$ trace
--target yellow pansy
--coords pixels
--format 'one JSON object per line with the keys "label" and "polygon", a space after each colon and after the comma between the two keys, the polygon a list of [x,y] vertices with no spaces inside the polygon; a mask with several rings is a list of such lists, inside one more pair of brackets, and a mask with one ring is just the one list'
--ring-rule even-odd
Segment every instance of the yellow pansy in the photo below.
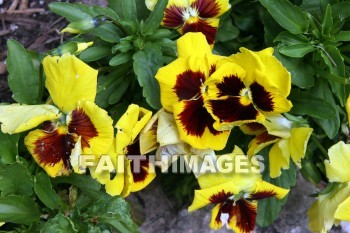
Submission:
{"label": "yellow pansy", "polygon": [[245,48],[241,48],[239,53],[233,55],[227,59],[221,60],[218,65],[216,71],[207,82],[208,88],[208,97],[205,102],[205,106],[215,120],[214,128],[217,130],[227,130],[244,123],[259,122],[264,122],[265,115],[288,112],[292,106],[291,102],[285,98],[289,95],[291,87],[291,75],[273,55],[273,48],[268,48],[258,52],[251,51]]}
{"label": "yellow pansy", "polygon": [[69,53],[66,53],[61,56],[46,56],[43,61],[43,65],[46,78],[45,84],[54,105],[45,104],[39,105],[19,105],[17,104],[0,106],[0,121],[2,124],[1,128],[4,133],[19,133],[33,128],[41,124],[43,129],[36,129],[32,131],[26,136],[24,141],[29,151],[37,163],[52,177],[71,173],[70,157],[73,152],[77,157],[80,153],[99,155],[107,152],[113,140],[113,133],[112,120],[108,115],[106,111],[98,107],[94,102],[96,94],[97,82],[97,71]]}
{"label": "yellow pansy", "polygon": [[[234,171],[226,174],[220,173],[203,174],[198,179],[201,189],[196,191],[192,205],[189,207],[189,211],[193,211],[203,207],[209,204],[214,204],[210,225],[211,228],[216,230],[224,226],[238,233],[247,233],[253,231],[255,227],[255,222],[257,214],[257,210],[258,200],[273,197],[280,199],[285,197],[289,191],[289,190],[278,187],[262,180],[260,174],[249,172],[245,174],[238,174]],[[238,148],[235,149],[231,156],[234,157],[244,153]]]}
{"label": "yellow pansy", "polygon": [[129,195],[129,193],[138,191],[146,187],[156,176],[154,166],[147,156],[141,153],[140,148],[139,135],[141,131],[149,121],[152,115],[152,112],[132,103],[116,124],[117,131],[116,138],[116,151],[118,156],[123,155],[125,159],[124,167],[124,186],[121,195],[125,197]]}

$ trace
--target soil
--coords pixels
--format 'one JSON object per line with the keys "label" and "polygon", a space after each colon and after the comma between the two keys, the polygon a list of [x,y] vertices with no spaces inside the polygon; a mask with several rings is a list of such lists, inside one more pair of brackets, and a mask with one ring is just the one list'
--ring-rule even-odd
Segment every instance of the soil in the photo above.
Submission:
{"label": "soil", "polygon": [[[14,39],[20,42],[25,48],[42,52],[47,51],[57,46],[64,38],[59,32],[68,24],[64,19],[48,11],[48,4],[55,0],[20,0],[29,4],[22,9],[16,8],[17,12],[13,13],[7,12],[14,1],[4,0],[0,0],[0,102],[13,102],[10,90],[7,84],[6,59],[6,41],[9,39]],[[134,215],[143,223],[140,228],[141,232],[149,233],[158,232],[168,232],[173,233],[182,232],[186,233],[199,232],[232,232],[225,229],[217,231],[213,231],[208,228],[211,215],[211,209],[209,208],[190,213],[184,208],[177,210],[174,208],[176,201],[168,198],[164,193],[157,180],[148,187],[137,194],[133,194],[128,199],[131,203]],[[314,187],[299,177],[297,187],[291,190],[291,194],[278,219],[272,226],[266,229],[257,228],[256,232],[261,233],[269,232],[274,233],[282,233],[286,232],[301,233],[305,233],[309,232],[307,225],[307,210],[314,200],[308,196],[313,193]],[[87,4],[94,4],[102,6],[107,6],[107,0],[82,0],[81,2]],[[332,232],[346,233],[339,228]],[[77,1],[67,1],[70,2],[79,2]]]}

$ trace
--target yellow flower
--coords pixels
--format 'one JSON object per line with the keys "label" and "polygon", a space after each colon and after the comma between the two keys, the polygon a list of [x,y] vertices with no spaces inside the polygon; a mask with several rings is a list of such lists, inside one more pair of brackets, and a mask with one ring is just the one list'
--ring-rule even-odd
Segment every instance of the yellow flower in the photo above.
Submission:
{"label": "yellow flower", "polygon": [[46,104],[40,105],[20,105],[16,104],[12,105],[0,106],[0,122],[2,122],[1,130],[5,133],[19,133],[33,128],[41,124],[43,129],[36,129],[32,131],[26,136],[24,141],[29,151],[37,163],[52,177],[62,175],[66,175],[71,172],[70,157],[73,152],[76,153],[92,154],[99,155],[107,152],[113,140],[113,133],[112,120],[108,115],[106,111],[98,107],[94,102],[96,94],[97,82],[97,71],[87,65],[74,56],[67,53],[60,57],[56,56],[48,56],[44,58],[43,63],[44,70],[46,77],[46,87],[55,106]]}
{"label": "yellow flower", "polygon": [[179,58],[168,65],[159,69],[156,78],[160,84],[161,98],[161,102],[165,110],[174,114],[175,120],[179,131],[180,139],[189,144],[194,148],[203,149],[209,148],[219,150],[224,148],[226,144],[229,135],[229,131],[217,131],[212,127],[215,121],[204,106],[204,100],[207,94],[207,87],[206,82],[215,70],[217,62],[223,58],[212,54],[210,47],[201,33],[187,33],[178,40],[177,43]]}
{"label": "yellow flower", "polygon": [[270,115],[263,124],[255,123],[244,124],[241,128],[246,134],[257,135],[248,145],[249,148],[247,154],[250,156],[254,155],[267,146],[273,144],[269,152],[270,176],[271,178],[275,178],[281,175],[281,169],[288,169],[290,165],[290,159],[292,159],[294,163],[300,167],[301,158],[304,158],[309,138],[313,130],[312,128],[302,127],[294,128],[291,122],[281,115]]}
{"label": "yellow flower", "polygon": [[151,162],[148,157],[142,154],[140,150],[139,134],[151,118],[152,112],[137,105],[132,104],[118,121],[116,125],[117,130],[116,141],[116,149],[117,155],[125,155],[125,176],[124,187],[122,192],[122,196],[128,196],[130,192],[136,192],[146,187],[156,176],[153,164]]}
{"label": "yellow flower", "polygon": [[[223,226],[225,226],[229,229],[233,229],[236,233],[246,233],[254,231],[257,211],[258,200],[271,197],[275,197],[281,199],[285,197],[289,191],[289,190],[278,187],[262,180],[261,176],[257,173],[238,174],[234,172],[230,173],[217,173],[205,174],[199,177],[198,179],[201,189],[195,191],[194,200],[188,211],[193,211],[203,207],[209,204],[214,204],[215,206],[212,210],[212,215],[210,225],[211,229],[219,229]],[[234,157],[243,153],[240,149],[236,147],[232,155]]]}
{"label": "yellow flower", "polygon": [[215,72],[207,82],[208,88],[208,97],[205,102],[205,106],[215,120],[214,128],[217,130],[227,130],[244,123],[257,122],[264,122],[266,114],[272,114],[288,112],[292,106],[291,102],[286,99],[289,94],[291,87],[291,79],[290,74],[273,55],[273,48],[268,48],[258,52],[254,52],[244,48],[240,48],[241,53],[233,54],[230,58],[220,61]]}
{"label": "yellow flower", "polygon": [[309,226],[312,231],[326,232],[335,224],[337,224],[341,221],[350,221],[350,173],[349,169],[350,165],[350,144],[346,144],[341,141],[329,148],[328,153],[330,159],[325,161],[326,175],[330,182],[341,182],[339,183],[330,183],[331,187],[330,191],[328,193],[319,195],[318,200],[313,204],[308,213],[309,217]]}
{"label": "yellow flower", "polygon": [[[170,0],[165,10],[164,17],[162,23],[165,27],[177,29],[180,34],[184,34],[188,32],[201,32],[205,35],[207,40],[209,44],[214,44],[215,38],[219,24],[219,17],[223,14],[230,9],[231,5],[230,5],[228,0],[191,0],[187,1],[181,0]],[[151,8],[154,1],[146,1]]]}

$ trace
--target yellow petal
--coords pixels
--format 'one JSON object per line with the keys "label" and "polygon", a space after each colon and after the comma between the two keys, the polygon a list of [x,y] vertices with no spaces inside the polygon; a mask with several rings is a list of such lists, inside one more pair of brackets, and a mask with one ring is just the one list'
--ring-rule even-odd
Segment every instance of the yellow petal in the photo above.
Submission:
{"label": "yellow petal", "polygon": [[177,40],[177,43],[178,57],[182,57],[185,58],[191,56],[196,56],[201,57],[206,55],[207,54],[211,54],[211,49],[207,41],[205,36],[202,33],[198,32],[188,32]]}
{"label": "yellow petal", "polygon": [[335,219],[345,221],[350,221],[350,197],[348,197],[345,201],[340,204],[337,209],[334,216],[335,216]]}
{"label": "yellow petal", "polygon": [[329,158],[330,159],[325,161],[326,174],[330,182],[350,182],[350,144],[345,144],[345,143],[341,141],[329,148],[328,152]]}
{"label": "yellow petal", "polygon": [[287,140],[280,140],[279,142],[274,144],[271,148],[269,154],[269,161],[270,177],[272,178],[276,178],[280,176],[281,174],[281,169],[287,169],[289,168],[290,160],[290,152],[289,141]]}
{"label": "yellow petal", "polygon": [[247,154],[250,156],[252,156],[258,153],[263,149],[268,146],[279,141],[280,139],[281,138],[268,134],[266,131],[258,135],[250,142],[248,146],[248,150]]}
{"label": "yellow petal", "polygon": [[133,178],[131,170],[131,160],[127,159],[125,159],[125,165],[124,163],[125,168],[124,173],[124,186],[121,195],[122,197],[126,197],[130,194],[131,190],[131,187]]}
{"label": "yellow petal", "polygon": [[290,189],[285,189],[274,185],[265,181],[261,180],[256,183],[256,189],[254,190],[254,194],[261,193],[265,193],[263,194],[268,196],[267,197],[273,196],[277,198],[278,199],[282,199],[288,194],[289,190]]}
{"label": "yellow petal", "polygon": [[301,159],[305,157],[305,154],[308,142],[309,139],[313,130],[312,128],[302,127],[300,128],[293,128],[291,129],[290,148],[291,157],[294,162],[297,166],[301,167]]}
{"label": "yellow petal", "polygon": [[291,76],[289,72],[288,71],[277,58],[273,56],[273,52],[274,52],[273,48],[267,48],[263,50],[256,53],[259,57],[266,68],[268,78],[280,92],[285,98],[289,95],[291,88]]}
{"label": "yellow petal", "polygon": [[0,227],[6,223],[4,222],[0,222]]}
{"label": "yellow petal", "polygon": [[160,87],[161,102],[163,107],[166,111],[171,112],[173,111],[173,106],[178,100],[179,99],[174,89],[178,79],[178,76],[183,73],[190,69],[188,63],[188,61],[184,58],[178,58],[166,66],[160,68],[155,76],[159,83]]}
{"label": "yellow petal", "polygon": [[25,105],[13,104],[11,105],[0,105],[0,122],[2,123],[1,128],[2,132],[11,134],[15,133],[19,133],[33,128],[46,121],[54,120],[58,119],[61,115],[56,107],[49,105]]}
{"label": "yellow petal", "polygon": [[85,154],[90,153],[97,155],[105,154],[111,146],[114,137],[113,120],[109,117],[107,112],[103,109],[99,108],[95,103],[88,101],[79,101],[75,110],[71,112],[67,115],[67,123],[69,127],[69,133],[75,133],[82,137],[82,148]]}
{"label": "yellow petal", "polygon": [[125,147],[131,144],[151,118],[152,112],[143,108],[142,108],[135,104],[131,104],[126,111],[118,121],[115,126],[118,131],[116,137],[117,150],[117,154],[124,154]]}
{"label": "yellow petal", "polygon": [[47,132],[39,129],[32,131],[25,137],[24,142],[28,150],[40,167],[41,167],[46,171],[49,176],[53,177],[65,175],[68,175],[70,172],[69,158],[72,150],[75,144],[76,139],[71,135],[67,134],[68,132],[67,128],[60,126],[60,127],[50,132]]}
{"label": "yellow petal", "polygon": [[75,54],[79,54],[83,51],[89,47],[93,45],[93,42],[80,42],[82,43],[77,43],[77,51],[75,51]]}
{"label": "yellow petal", "polygon": [[65,113],[72,111],[76,106],[79,101],[86,100],[94,102],[96,94],[97,84],[97,77],[98,71],[92,68],[73,55],[66,53],[60,57],[56,56],[46,56],[43,61],[43,65],[46,78],[46,86],[53,101],[57,107]]}
{"label": "yellow petal", "polygon": [[220,229],[223,225],[221,222],[216,221],[216,219],[219,213],[220,208],[220,204],[217,204],[212,210],[211,215],[210,228],[216,230]]}
{"label": "yellow petal", "polygon": [[198,100],[192,101],[184,101],[177,103],[174,107],[174,114],[176,123],[179,131],[180,139],[184,141],[193,147],[199,149],[206,149],[210,148],[215,150],[219,150],[223,149],[226,145],[230,132],[231,131],[216,131],[212,125],[214,121],[209,114],[201,104],[202,103],[194,103]]}
{"label": "yellow petal", "polygon": [[[131,163],[132,181],[130,185],[130,192],[135,192],[139,191],[143,189],[151,183],[156,176],[155,170],[153,165],[149,160],[145,158],[147,156],[142,156],[144,160],[140,160],[140,166],[137,166],[134,161]],[[136,171],[134,166],[136,166]]]}
{"label": "yellow petal", "polygon": [[247,85],[250,85],[255,79],[254,74],[256,70],[258,70],[262,72],[265,72],[265,65],[257,54],[245,48],[240,48],[240,52],[233,55],[229,57],[229,61],[230,61],[241,66],[247,73],[246,74],[246,78],[245,80]]}
{"label": "yellow petal", "polygon": [[194,199],[192,204],[188,207],[188,211],[193,211],[203,207],[211,203],[211,197],[212,197],[219,194],[223,192],[227,194],[228,193],[235,194],[239,193],[239,189],[231,182],[226,182],[228,183],[225,183],[208,188],[199,190],[195,190]]}

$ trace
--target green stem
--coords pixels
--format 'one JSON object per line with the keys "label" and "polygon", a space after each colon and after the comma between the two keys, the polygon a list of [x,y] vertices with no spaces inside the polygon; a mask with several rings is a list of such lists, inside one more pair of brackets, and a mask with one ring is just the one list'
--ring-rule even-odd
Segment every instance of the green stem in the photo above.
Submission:
{"label": "green stem", "polygon": [[313,135],[311,137],[312,141],[316,144],[317,148],[319,149],[326,159],[328,159],[328,153],[325,148],[321,145],[317,138]]}

